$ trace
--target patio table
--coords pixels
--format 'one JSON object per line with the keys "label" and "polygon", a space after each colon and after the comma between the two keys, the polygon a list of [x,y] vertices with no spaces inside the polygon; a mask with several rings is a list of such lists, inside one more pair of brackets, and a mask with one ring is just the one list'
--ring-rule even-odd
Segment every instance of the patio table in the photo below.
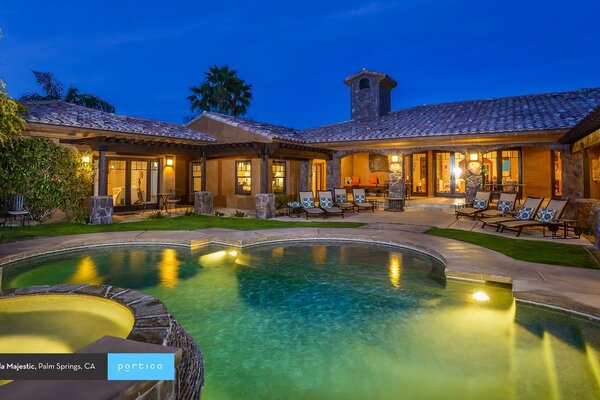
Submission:
{"label": "patio table", "polygon": [[158,209],[164,208],[165,212],[168,212],[167,205],[167,201],[169,197],[172,194],[168,193],[157,193],[158,205]]}

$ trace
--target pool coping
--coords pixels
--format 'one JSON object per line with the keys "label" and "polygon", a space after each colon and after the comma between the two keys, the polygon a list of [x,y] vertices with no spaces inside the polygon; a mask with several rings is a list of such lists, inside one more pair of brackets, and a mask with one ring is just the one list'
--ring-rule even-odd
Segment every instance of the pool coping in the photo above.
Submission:
{"label": "pool coping", "polygon": [[295,228],[243,231],[215,228],[190,231],[138,231],[88,234],[38,239],[0,245],[0,266],[27,258],[64,251],[92,247],[132,244],[182,246],[194,248],[210,244],[238,247],[244,247],[268,244],[303,241],[349,241],[385,245],[403,248],[426,254],[442,262],[445,267],[445,273],[448,278],[512,285],[513,295],[517,301],[536,304],[576,314],[591,319],[600,320],[600,270],[566,267],[520,261],[489,249],[451,239],[418,233],[382,230],[369,230],[350,228]]}

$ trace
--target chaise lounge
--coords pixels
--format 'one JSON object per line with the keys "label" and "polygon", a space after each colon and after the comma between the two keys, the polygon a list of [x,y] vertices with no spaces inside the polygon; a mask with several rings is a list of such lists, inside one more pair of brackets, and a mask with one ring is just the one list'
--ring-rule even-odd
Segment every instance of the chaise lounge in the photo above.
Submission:
{"label": "chaise lounge", "polygon": [[355,206],[347,200],[347,193],[345,188],[335,188],[334,191],[334,205],[340,208],[345,211],[350,210],[354,211]]}
{"label": "chaise lounge", "polygon": [[473,201],[472,207],[465,207],[456,209],[455,214],[457,219],[462,216],[465,216],[474,218],[480,213],[488,209],[490,201],[491,196],[491,192],[477,191],[475,197]]}
{"label": "chaise lounge", "polygon": [[353,189],[353,203],[357,211],[364,210],[372,210],[374,213],[374,204],[366,202],[366,194],[364,189]]}
{"label": "chaise lounge", "polygon": [[479,221],[483,222],[482,229],[483,229],[488,225],[496,227],[496,231],[499,231],[501,223],[510,221],[519,220],[525,221],[533,219],[536,215],[544,199],[536,197],[527,197],[520,209],[517,213],[508,213],[515,215],[510,215],[487,218],[480,218]]}
{"label": "chaise lounge", "polygon": [[327,191],[318,191],[319,201],[319,207],[326,213],[326,217],[329,217],[331,215],[340,215],[344,218],[344,210],[338,207],[333,205],[333,199],[331,191],[325,190]]}
{"label": "chaise lounge", "polygon": [[302,206],[302,210],[305,214],[308,220],[309,216],[313,217],[319,217],[326,218],[326,214],[324,210],[315,206],[315,202],[314,197],[312,191],[300,191],[299,194],[300,202]]}
{"label": "chaise lounge", "polygon": [[516,204],[517,193],[512,193],[502,192],[498,201],[496,209],[489,209],[482,212],[477,217],[483,218],[487,218],[498,217],[503,216],[509,213],[513,212]]}
{"label": "chaise lounge", "polygon": [[516,220],[504,222],[500,224],[500,232],[503,232],[508,229],[516,232],[518,238],[524,228],[529,227],[547,226],[550,224],[560,220],[566,208],[567,200],[556,200],[552,199],[537,215],[537,219],[533,220]]}

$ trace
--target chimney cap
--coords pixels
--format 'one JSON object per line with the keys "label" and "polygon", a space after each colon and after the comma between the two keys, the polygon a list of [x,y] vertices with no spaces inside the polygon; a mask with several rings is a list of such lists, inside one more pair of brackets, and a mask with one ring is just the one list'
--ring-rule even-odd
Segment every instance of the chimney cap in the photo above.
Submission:
{"label": "chimney cap", "polygon": [[390,89],[397,87],[397,82],[387,74],[375,71],[369,70],[363,68],[362,70],[344,79],[344,84],[351,86],[352,82],[358,78],[362,76],[368,75],[376,78],[378,82],[384,86],[386,86]]}

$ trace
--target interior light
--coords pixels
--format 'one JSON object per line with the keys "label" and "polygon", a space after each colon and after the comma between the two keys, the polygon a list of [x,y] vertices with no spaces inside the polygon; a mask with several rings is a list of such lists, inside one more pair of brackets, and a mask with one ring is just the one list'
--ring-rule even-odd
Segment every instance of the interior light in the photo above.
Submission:
{"label": "interior light", "polygon": [[394,163],[398,163],[399,161],[399,156],[397,155],[392,155],[391,158],[391,162]]}
{"label": "interior light", "polygon": [[84,155],[82,158],[83,163],[89,163],[90,161],[90,156],[88,155]]}
{"label": "interior light", "polygon": [[460,167],[455,167],[454,170],[454,175],[457,176],[461,176],[463,171],[462,170]]}
{"label": "interior light", "polygon": [[477,292],[475,292],[472,296],[474,300],[480,301],[482,302],[489,301],[489,299],[490,299],[488,295],[481,291]]}
{"label": "interior light", "polygon": [[173,166],[173,157],[166,157],[166,165],[169,166]]}
{"label": "interior light", "polygon": [[471,153],[470,156],[470,161],[477,161],[478,159],[478,154],[476,153]]}

